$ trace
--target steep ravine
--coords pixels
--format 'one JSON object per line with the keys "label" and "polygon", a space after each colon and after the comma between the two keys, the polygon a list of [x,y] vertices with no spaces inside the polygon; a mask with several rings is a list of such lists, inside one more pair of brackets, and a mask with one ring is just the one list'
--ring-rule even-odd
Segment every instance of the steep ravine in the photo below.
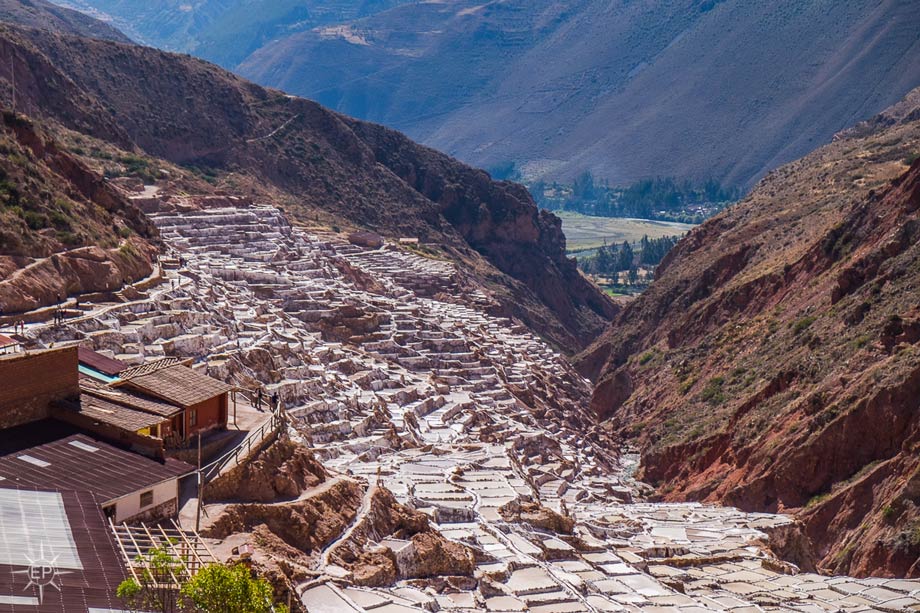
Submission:
{"label": "steep ravine", "polygon": [[822,570],[861,575],[920,576],[920,305],[917,300],[920,266],[920,115],[915,94],[907,103],[839,137],[834,143],[769,175],[747,199],[692,232],[668,257],[649,291],[621,312],[605,335],[577,359],[581,371],[598,381],[591,405],[604,425],[643,450],[640,477],[656,486],[663,499],[719,501],[751,510],[794,513],[804,521]]}

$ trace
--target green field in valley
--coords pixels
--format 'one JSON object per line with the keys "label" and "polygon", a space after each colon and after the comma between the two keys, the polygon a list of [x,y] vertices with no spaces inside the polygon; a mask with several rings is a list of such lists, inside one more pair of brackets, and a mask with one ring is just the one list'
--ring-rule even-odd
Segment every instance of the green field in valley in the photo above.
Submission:
{"label": "green field in valley", "polygon": [[692,229],[694,225],[672,222],[625,218],[594,217],[571,212],[555,212],[562,220],[562,227],[567,240],[567,250],[571,255],[594,250],[606,244],[622,243],[623,241],[636,242],[641,240],[643,236],[654,238],[684,234]]}

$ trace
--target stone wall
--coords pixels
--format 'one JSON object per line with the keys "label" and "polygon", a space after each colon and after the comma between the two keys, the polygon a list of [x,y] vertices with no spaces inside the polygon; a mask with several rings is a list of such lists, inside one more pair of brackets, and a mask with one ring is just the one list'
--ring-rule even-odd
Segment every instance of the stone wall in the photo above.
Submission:
{"label": "stone wall", "polygon": [[24,353],[0,358],[0,423],[0,429],[7,428],[50,417],[50,404],[54,401],[77,398],[79,394],[79,382],[77,348],[73,347]]}

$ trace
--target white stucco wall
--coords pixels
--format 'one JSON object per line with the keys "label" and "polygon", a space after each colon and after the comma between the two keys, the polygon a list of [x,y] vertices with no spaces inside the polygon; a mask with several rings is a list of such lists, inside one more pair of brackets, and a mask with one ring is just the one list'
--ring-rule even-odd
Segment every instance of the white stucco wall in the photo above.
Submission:
{"label": "white stucco wall", "polygon": [[[123,497],[108,502],[103,506],[107,506],[113,503],[116,505],[115,522],[120,523],[154,507],[174,499],[178,498],[178,479],[172,479],[146,489],[137,491]],[[153,490],[153,503],[145,507],[141,508],[140,503],[141,493]]]}

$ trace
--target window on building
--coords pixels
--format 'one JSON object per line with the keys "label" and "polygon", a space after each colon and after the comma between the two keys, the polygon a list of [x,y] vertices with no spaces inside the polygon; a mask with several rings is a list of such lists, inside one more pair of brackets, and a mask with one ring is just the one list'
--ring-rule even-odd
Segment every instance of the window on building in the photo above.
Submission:
{"label": "window on building", "polygon": [[189,423],[191,427],[197,426],[197,410],[193,409],[192,408],[189,412]]}
{"label": "window on building", "polygon": [[140,496],[140,507],[143,508],[150,507],[153,503],[153,490],[150,491],[142,492]]}
{"label": "window on building", "polygon": [[110,519],[114,519],[116,514],[116,509],[115,505],[110,505],[102,508],[105,517]]}

